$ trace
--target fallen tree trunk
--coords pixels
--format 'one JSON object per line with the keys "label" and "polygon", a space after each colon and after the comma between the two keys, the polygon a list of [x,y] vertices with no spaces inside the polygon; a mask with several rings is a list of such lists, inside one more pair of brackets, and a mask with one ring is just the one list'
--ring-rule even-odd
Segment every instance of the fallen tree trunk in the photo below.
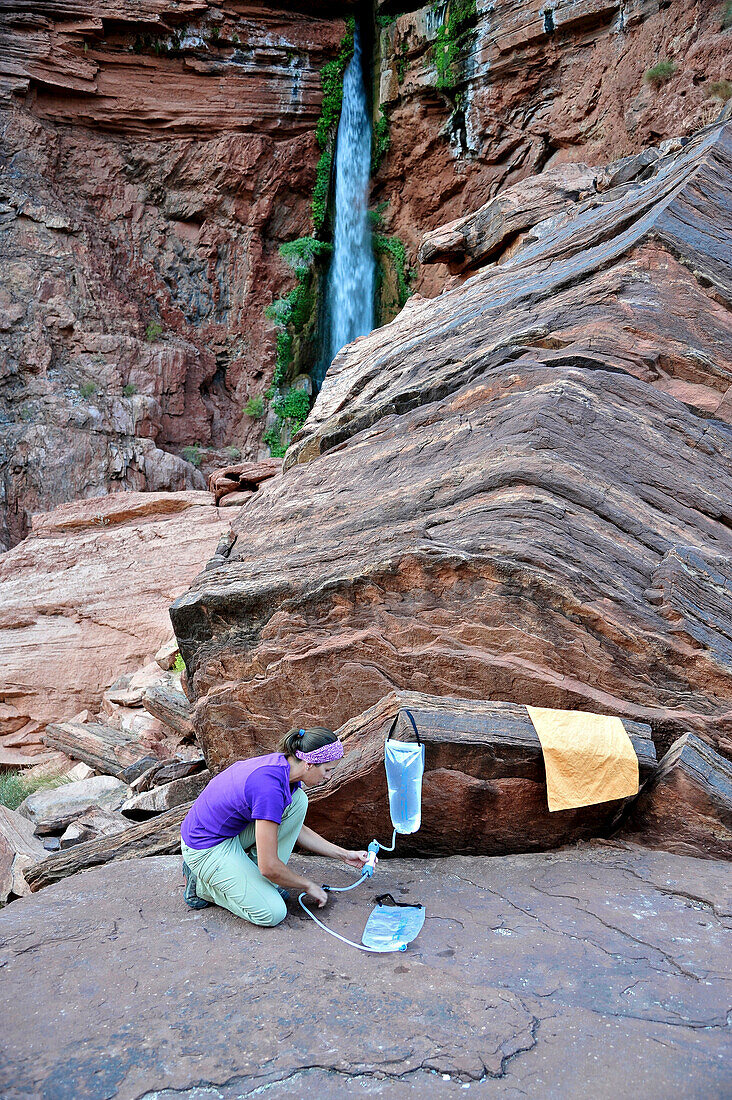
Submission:
{"label": "fallen tree trunk", "polygon": [[24,877],[33,892],[78,872],[115,860],[161,855],[174,854],[180,850],[180,826],[190,806],[189,802],[147,821],[133,825],[119,833],[85,842],[55,854],[25,870]]}
{"label": "fallen tree trunk", "polygon": [[45,744],[89,765],[100,772],[126,780],[125,770],[150,754],[150,747],[124,732],[100,722],[80,723],[69,721],[50,725],[44,731],[42,736]]}
{"label": "fallen tree trunk", "polygon": [[142,703],[143,707],[154,717],[186,739],[191,741],[195,740],[195,734],[192,718],[192,707],[184,693],[168,683],[160,682],[147,688],[143,696]]}
{"label": "fallen tree trunk", "polygon": [[11,893],[19,897],[29,892],[25,873],[27,868],[48,858],[48,854],[44,848],[42,842],[35,836],[32,824],[19,814],[0,804],[0,905],[4,904]]}

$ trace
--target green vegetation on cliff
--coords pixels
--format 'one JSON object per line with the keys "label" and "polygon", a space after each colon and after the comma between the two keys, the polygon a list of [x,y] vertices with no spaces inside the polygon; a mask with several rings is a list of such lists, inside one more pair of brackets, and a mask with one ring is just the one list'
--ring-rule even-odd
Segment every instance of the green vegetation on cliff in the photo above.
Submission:
{"label": "green vegetation on cliff", "polygon": [[303,389],[291,389],[275,397],[272,403],[272,408],[277,417],[277,423],[273,425],[264,433],[263,440],[269,448],[272,457],[282,457],[286,452],[287,447],[282,441],[282,430],[285,426],[290,439],[301,428],[307,418],[310,408],[310,397],[307,391]]}
{"label": "green vegetation on cliff", "polygon": [[338,55],[324,65],[321,74],[323,97],[320,116],[316,129],[316,139],[321,150],[316,172],[316,181],[312,202],[312,216],[315,232],[319,233],[324,226],[327,208],[335,144],[335,139],[342,103],[343,75],[354,50],[354,20],[351,16],[346,22],[348,30],[341,41]]}
{"label": "green vegetation on cliff", "polygon": [[295,337],[299,336],[313,317],[316,304],[316,275],[314,270],[315,260],[332,252],[332,245],[311,236],[284,243],[280,248],[280,253],[294,269],[297,284],[286,296],[277,299],[265,308],[265,314],[277,326],[276,345],[276,359],[273,384],[276,389],[286,382],[293,360],[293,348]]}
{"label": "green vegetation on cliff", "polygon": [[433,53],[437,76],[436,87],[441,91],[451,94],[455,89],[458,82],[457,62],[461,54],[465,52],[474,31],[477,14],[476,0],[451,0],[448,7],[447,19],[439,29],[433,47]]}
{"label": "green vegetation on cliff", "polygon": [[655,87],[659,87],[674,76],[678,67],[676,63],[669,59],[661,61],[646,72],[644,76],[644,82],[649,83]]}
{"label": "green vegetation on cliff", "polygon": [[390,146],[391,140],[389,126],[389,121],[383,103],[380,107],[380,113],[374,125],[372,141],[371,170],[372,175],[376,173],[380,165]]}

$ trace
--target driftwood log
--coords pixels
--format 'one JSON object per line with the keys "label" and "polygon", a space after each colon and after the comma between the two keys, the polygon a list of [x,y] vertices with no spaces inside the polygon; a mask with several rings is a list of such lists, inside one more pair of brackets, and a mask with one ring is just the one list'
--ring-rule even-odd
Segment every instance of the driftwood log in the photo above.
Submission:
{"label": "driftwood log", "polygon": [[[547,803],[545,770],[540,743],[524,705],[477,701],[395,691],[338,730],[347,752],[328,783],[310,792],[309,825],[337,843],[361,847],[373,837],[388,842],[392,831],[383,758],[385,735],[395,716],[400,715],[394,737],[413,742],[414,735],[404,710],[411,711],[427,751],[422,798],[422,826],[417,834],[398,837],[398,854],[500,854],[548,849],[589,837],[607,834],[618,821],[626,805],[625,799],[572,810],[550,812]],[[649,725],[623,720],[638,758],[641,785],[655,770],[656,755]]]}
{"label": "driftwood log", "polygon": [[44,860],[48,855],[41,841],[35,836],[33,826],[25,817],[0,804],[0,905],[4,904],[10,894],[22,896],[29,892],[25,872],[27,868]]}
{"label": "driftwood log", "polygon": [[24,871],[25,879],[33,892],[71,875],[114,860],[173,854],[180,851],[180,826],[190,806],[189,802],[147,821],[135,824],[119,833],[78,844],[70,849],[54,854]]}
{"label": "driftwood log", "polygon": [[168,682],[162,681],[147,688],[143,694],[142,705],[149,713],[185,739],[192,741],[196,738],[192,720],[192,706],[183,692]]}
{"label": "driftwood log", "polygon": [[142,820],[148,818],[153,814],[159,814],[184,803],[188,804],[198,796],[210,780],[212,774],[207,770],[199,771],[193,774],[182,777],[161,785],[154,785],[150,789],[136,793],[122,805],[122,814],[128,818]]}
{"label": "driftwood log", "polygon": [[48,725],[42,736],[45,744],[89,765],[98,771],[127,781],[129,774],[125,774],[129,768],[151,754],[150,745],[139,741],[127,733],[98,722],[79,723],[71,721]]}

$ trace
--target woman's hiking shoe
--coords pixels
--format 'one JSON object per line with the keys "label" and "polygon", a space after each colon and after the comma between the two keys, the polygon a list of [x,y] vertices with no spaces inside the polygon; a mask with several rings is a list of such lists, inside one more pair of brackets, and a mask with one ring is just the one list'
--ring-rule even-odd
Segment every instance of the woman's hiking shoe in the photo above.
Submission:
{"label": "woman's hiking shoe", "polygon": [[276,886],[276,888],[281,897],[286,901],[290,899],[290,894],[288,890],[280,886]]}
{"label": "woman's hiking shoe", "polygon": [[209,906],[210,902],[198,897],[196,890],[196,877],[188,866],[184,860],[183,865],[183,872],[185,884],[184,893],[184,899],[187,905],[193,909],[200,909]]}

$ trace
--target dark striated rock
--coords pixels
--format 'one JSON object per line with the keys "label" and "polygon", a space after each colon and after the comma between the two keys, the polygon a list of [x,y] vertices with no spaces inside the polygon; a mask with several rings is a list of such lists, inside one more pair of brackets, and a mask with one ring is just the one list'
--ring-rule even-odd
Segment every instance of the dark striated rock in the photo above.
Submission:
{"label": "dark striated rock", "polygon": [[732,274],[729,264],[732,126],[704,133],[682,153],[659,159],[650,180],[606,193],[603,203],[534,230],[536,238],[499,269],[486,269],[434,301],[417,301],[389,326],[349,345],[332,365],[313,412],[288,455],[284,477],[261,488],[235,523],[236,542],[175,604],[171,613],[196,699],[195,725],[214,769],[236,744],[267,744],[291,725],[340,725],[394,689],[602,712],[649,723],[662,750],[684,731],[695,730],[726,751],[732,711],[729,556],[732,552],[732,433],[729,425]]}
{"label": "dark striated rock", "polygon": [[[410,710],[426,748],[422,800],[422,825],[417,834],[398,836],[398,852],[423,855],[466,853],[497,855],[525,851],[540,851],[610,831],[626,804],[618,800],[574,810],[548,811],[545,770],[540,743],[525,707],[498,702],[491,703],[395,691],[338,730],[346,752],[327,785],[312,790],[307,822],[318,831],[346,847],[359,847],[372,835],[387,844],[392,831],[384,764],[384,738],[395,716],[400,715],[394,737],[413,742],[415,734],[403,710]],[[626,720],[626,728],[637,754],[641,785],[653,774],[657,762],[649,726]]]}
{"label": "dark striated rock", "polygon": [[629,819],[618,835],[637,843],[682,854],[732,860],[732,764],[694,734],[688,733],[677,740],[662,759],[653,780],[638,800]]}

